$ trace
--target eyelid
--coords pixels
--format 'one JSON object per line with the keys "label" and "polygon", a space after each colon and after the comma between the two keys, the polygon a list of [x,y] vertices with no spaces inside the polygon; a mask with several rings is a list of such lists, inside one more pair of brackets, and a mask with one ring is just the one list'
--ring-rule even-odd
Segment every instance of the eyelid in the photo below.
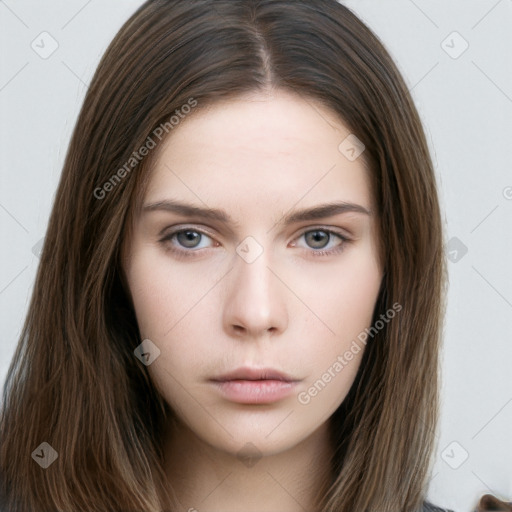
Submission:
{"label": "eyelid", "polygon": [[298,236],[301,236],[306,233],[312,231],[325,231],[329,233],[334,234],[346,239],[349,239],[353,237],[349,230],[331,226],[323,225],[311,225],[301,230]]}
{"label": "eyelid", "polygon": [[213,231],[209,231],[207,228],[199,227],[193,224],[187,224],[179,224],[166,227],[159,232],[158,236],[166,238],[171,235],[182,231],[193,230],[211,237],[214,237],[215,235]]}

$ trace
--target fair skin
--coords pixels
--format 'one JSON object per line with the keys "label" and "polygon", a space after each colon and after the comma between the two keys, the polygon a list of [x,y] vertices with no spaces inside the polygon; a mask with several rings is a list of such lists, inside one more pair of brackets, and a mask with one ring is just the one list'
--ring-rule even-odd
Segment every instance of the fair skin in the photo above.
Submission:
{"label": "fair skin", "polygon": [[[254,93],[192,112],[162,143],[142,205],[146,206],[134,221],[133,233],[123,257],[125,271],[142,339],[150,339],[161,353],[147,368],[154,383],[179,420],[169,425],[165,445],[166,471],[183,509],[214,512],[290,512],[315,510],[314,499],[328,475],[329,440],[328,419],[342,402],[354,381],[365,346],[335,373],[332,365],[347,351],[360,332],[370,325],[382,277],[377,252],[376,223],[368,173],[362,156],[351,162],[337,147],[351,133],[332,111],[312,100],[282,91]],[[258,402],[254,382],[246,382],[249,396],[227,395],[213,379],[241,367],[272,368],[288,375],[294,382],[284,385],[284,395],[270,395]],[[222,209],[229,217],[228,221],[181,213],[160,207],[162,202],[172,200],[204,208]],[[302,210],[340,201],[356,206],[320,218],[287,222],[285,217]],[[321,378],[326,385],[318,392],[307,392]],[[330,378],[323,377],[330,367]]]}

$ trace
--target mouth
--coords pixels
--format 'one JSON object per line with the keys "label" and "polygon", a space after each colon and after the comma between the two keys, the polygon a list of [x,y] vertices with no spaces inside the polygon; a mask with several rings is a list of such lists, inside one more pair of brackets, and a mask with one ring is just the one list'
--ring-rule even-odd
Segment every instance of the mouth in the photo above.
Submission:
{"label": "mouth", "polygon": [[249,367],[242,367],[233,371],[212,379],[211,380],[218,382],[223,382],[237,380],[249,381],[270,380],[284,382],[293,382],[299,380],[272,368],[261,368],[261,369]]}
{"label": "mouth", "polygon": [[267,404],[276,402],[285,398],[291,394],[300,380],[272,368],[264,368],[260,369],[248,367],[243,367],[223,375],[209,380],[220,392],[224,397],[233,402],[243,404]]}

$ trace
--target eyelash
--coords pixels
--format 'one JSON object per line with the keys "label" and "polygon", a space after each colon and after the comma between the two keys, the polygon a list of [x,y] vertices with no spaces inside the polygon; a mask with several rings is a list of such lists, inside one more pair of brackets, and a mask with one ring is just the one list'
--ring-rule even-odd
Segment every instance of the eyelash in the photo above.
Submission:
{"label": "eyelash", "polygon": [[[304,231],[297,237],[299,238],[310,232],[320,231],[339,238],[342,243],[331,249],[323,250],[305,249],[314,257],[326,257],[341,253],[344,249],[346,244],[350,243],[350,239],[340,233],[324,227],[315,227]],[[175,236],[181,233],[189,231],[203,235],[210,238],[212,236],[200,229],[184,227],[186,228],[181,228],[168,234],[159,240],[170,252],[174,253],[179,257],[187,258],[194,257],[202,249],[196,250],[192,249],[188,250],[184,249],[177,249],[173,244],[169,245],[169,244]]]}

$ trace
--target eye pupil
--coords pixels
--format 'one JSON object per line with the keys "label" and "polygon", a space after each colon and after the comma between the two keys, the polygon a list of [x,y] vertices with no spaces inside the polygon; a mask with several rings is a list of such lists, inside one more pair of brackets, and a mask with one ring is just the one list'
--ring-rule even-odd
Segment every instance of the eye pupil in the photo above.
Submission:
{"label": "eye pupil", "polygon": [[[324,231],[317,230],[315,231],[310,231],[305,235],[308,242],[309,245],[312,241],[312,244],[315,248],[323,248],[328,243],[330,235]],[[316,245],[319,241],[321,244],[320,246]],[[322,245],[322,240],[324,242]]]}

